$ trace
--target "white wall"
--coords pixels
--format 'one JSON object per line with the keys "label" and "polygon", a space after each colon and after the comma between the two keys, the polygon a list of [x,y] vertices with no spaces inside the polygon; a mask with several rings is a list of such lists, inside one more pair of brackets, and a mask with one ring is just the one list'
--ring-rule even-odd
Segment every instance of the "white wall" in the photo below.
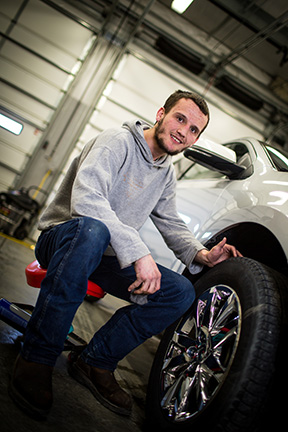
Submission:
{"label": "white wall", "polygon": [[23,0],[10,0],[1,3],[0,22],[1,31],[8,34],[9,39],[2,38],[1,42],[0,65],[1,74],[0,91],[0,112],[4,114],[12,114],[12,118],[20,120],[24,126],[22,132],[18,137],[0,127],[0,190],[6,190],[12,186],[18,173],[25,169],[26,163],[41,138],[44,131],[67,88],[73,80],[75,68],[85,53],[85,48],[92,35],[90,31],[38,0],[30,0],[15,23],[14,20]]}

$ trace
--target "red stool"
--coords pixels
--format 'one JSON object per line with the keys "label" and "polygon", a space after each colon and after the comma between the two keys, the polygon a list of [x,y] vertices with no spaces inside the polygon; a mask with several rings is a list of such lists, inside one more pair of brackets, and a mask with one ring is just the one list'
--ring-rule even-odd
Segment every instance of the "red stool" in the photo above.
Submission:
{"label": "red stool", "polygon": [[[26,278],[28,285],[36,288],[40,288],[42,281],[46,275],[47,270],[41,267],[37,260],[35,260],[27,266],[25,270]],[[87,295],[92,297],[96,299],[100,299],[104,297],[106,293],[102,289],[102,288],[93,282],[88,279],[87,290]]]}

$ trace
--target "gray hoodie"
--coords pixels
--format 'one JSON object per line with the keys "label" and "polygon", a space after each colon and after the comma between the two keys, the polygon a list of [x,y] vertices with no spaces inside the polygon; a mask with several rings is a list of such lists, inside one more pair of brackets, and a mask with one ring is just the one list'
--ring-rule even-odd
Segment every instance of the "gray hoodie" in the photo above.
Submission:
{"label": "gray hoodie", "polygon": [[143,129],[152,127],[140,120],[124,123],[122,128],[104,131],[86,145],[79,156],[74,159],[54,199],[46,209],[39,220],[39,229],[44,230],[73,218],[84,216],[92,217],[102,221],[110,231],[111,245],[104,254],[109,255],[116,255],[122,269],[128,266],[138,259],[150,253],[149,249],[143,242],[138,232],[149,216],[159,230],[168,246],[175,254],[193,273],[200,270],[201,266],[192,264],[197,252],[205,247],[198,242],[178,215],[175,202],[175,193],[176,181],[171,156],[167,155],[154,161],[149,147],[143,135]]}

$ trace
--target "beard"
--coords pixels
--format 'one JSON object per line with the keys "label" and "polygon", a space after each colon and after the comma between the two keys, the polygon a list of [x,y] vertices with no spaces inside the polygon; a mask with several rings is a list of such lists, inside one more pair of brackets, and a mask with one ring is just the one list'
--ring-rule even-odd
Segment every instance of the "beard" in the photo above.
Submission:
{"label": "beard", "polygon": [[184,150],[175,150],[173,151],[169,150],[165,144],[164,140],[160,137],[160,134],[164,133],[166,128],[162,127],[163,123],[163,119],[161,119],[157,124],[155,128],[155,134],[154,136],[157,144],[159,148],[167,154],[173,156],[178,154]]}

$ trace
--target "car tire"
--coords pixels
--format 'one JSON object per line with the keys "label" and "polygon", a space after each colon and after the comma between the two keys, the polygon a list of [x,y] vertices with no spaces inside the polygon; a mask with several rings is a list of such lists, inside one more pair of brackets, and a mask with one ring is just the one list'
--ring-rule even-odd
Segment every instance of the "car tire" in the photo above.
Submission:
{"label": "car tire", "polygon": [[[287,280],[280,274],[249,258],[233,258],[222,263],[209,270],[195,283],[196,299],[191,309],[176,322],[166,329],[158,348],[151,370],[147,391],[146,416],[148,424],[163,431],[184,431],[188,430],[237,432],[262,430],[260,424],[266,423],[266,414],[272,411],[275,416],[280,406],[275,388],[278,384],[277,376],[283,316],[283,299],[279,293],[286,288],[287,293]],[[280,371],[282,381],[285,375]],[[284,386],[281,391],[283,396]]]}

